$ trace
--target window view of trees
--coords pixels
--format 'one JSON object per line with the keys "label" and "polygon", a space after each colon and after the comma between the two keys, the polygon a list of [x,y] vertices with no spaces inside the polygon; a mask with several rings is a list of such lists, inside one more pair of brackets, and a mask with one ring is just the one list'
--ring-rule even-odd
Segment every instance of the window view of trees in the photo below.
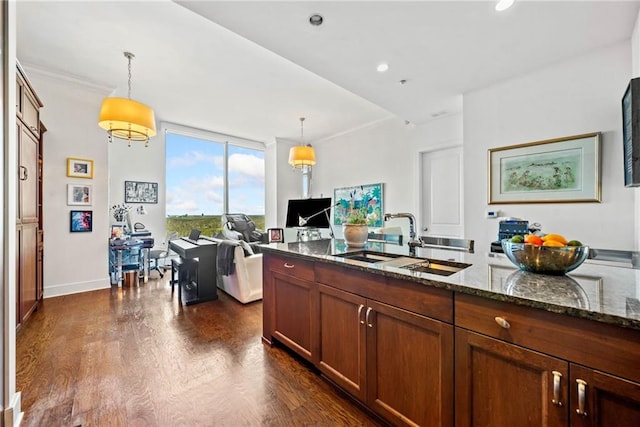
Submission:
{"label": "window view of trees", "polygon": [[[211,236],[221,231],[221,216],[223,212],[244,213],[251,217],[259,229],[264,229],[265,224],[264,215],[265,191],[264,166],[264,151],[224,142],[219,142],[168,132],[166,136],[166,192],[167,234],[175,231],[185,237],[193,227],[202,231],[202,235]],[[225,159],[225,144],[227,148],[227,155]],[[228,194],[228,206],[226,204]]]}

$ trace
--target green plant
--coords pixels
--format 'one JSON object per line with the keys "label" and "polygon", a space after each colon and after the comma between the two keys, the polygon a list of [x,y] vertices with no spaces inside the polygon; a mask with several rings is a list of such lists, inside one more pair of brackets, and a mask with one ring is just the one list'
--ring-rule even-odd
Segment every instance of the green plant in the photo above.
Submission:
{"label": "green plant", "polygon": [[360,225],[367,225],[367,213],[366,208],[360,208],[358,209],[354,209],[350,210],[346,218],[345,224]]}

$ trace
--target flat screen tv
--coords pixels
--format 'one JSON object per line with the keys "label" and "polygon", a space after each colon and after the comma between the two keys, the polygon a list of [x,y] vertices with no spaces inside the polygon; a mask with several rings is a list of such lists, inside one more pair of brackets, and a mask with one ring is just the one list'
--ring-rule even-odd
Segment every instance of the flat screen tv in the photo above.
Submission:
{"label": "flat screen tv", "polygon": [[626,187],[631,187],[640,186],[640,78],[635,78],[630,81],[622,99],[623,137],[624,173],[624,183]]}
{"label": "flat screen tv", "polygon": [[310,199],[292,199],[288,201],[288,205],[286,221],[286,227],[303,227],[326,228],[330,228],[329,216],[330,214],[329,209],[332,207],[331,198],[314,198]]}

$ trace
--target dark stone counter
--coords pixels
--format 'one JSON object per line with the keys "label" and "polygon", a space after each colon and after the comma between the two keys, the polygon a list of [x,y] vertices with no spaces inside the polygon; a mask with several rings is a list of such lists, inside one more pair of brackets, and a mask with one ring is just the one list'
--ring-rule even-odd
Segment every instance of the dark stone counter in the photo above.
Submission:
{"label": "dark stone counter", "polygon": [[[394,267],[351,260],[341,257],[340,254],[362,250],[355,248],[348,248],[342,240],[337,239],[274,244],[262,245],[264,252],[273,252],[341,266],[383,276],[406,280],[421,284],[513,303],[554,312],[640,330],[640,270],[616,263],[588,260],[566,276],[554,276],[529,273],[519,270],[502,254],[483,252],[469,253],[444,249],[417,248],[415,256],[434,259],[467,263],[471,266],[449,276],[443,276]],[[409,255],[409,247],[370,241],[364,249],[381,253]]]}

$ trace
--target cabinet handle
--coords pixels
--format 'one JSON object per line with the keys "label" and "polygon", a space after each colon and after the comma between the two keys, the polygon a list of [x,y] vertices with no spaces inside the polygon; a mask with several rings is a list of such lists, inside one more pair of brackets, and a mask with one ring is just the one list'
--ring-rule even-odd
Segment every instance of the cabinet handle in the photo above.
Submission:
{"label": "cabinet handle", "polygon": [[509,329],[510,328],[510,324],[505,318],[498,316],[494,318],[496,319],[495,320],[498,325],[505,329]]}
{"label": "cabinet handle", "polygon": [[285,268],[291,269],[295,267],[295,265],[289,264],[285,262],[284,265]]}
{"label": "cabinet handle", "polygon": [[577,415],[587,416],[587,412],[585,410],[586,390],[587,382],[581,379],[576,379],[577,386],[578,390],[578,407],[576,410]]}
{"label": "cabinet handle", "polygon": [[365,324],[365,321],[362,319],[361,314],[362,311],[364,307],[364,305],[360,304],[358,310],[358,315],[359,323],[361,324]]}
{"label": "cabinet handle", "polygon": [[560,399],[561,399],[561,384],[562,374],[557,371],[552,371],[553,377],[553,396],[552,403],[560,408],[563,404]]}
{"label": "cabinet handle", "polygon": [[28,178],[28,172],[27,168],[23,166],[19,166],[19,180],[24,181],[26,181]]}
{"label": "cabinet handle", "polygon": [[372,308],[370,307],[368,307],[366,313],[366,320],[367,326],[371,328],[373,327],[372,323],[370,323],[370,313],[372,312]]}

